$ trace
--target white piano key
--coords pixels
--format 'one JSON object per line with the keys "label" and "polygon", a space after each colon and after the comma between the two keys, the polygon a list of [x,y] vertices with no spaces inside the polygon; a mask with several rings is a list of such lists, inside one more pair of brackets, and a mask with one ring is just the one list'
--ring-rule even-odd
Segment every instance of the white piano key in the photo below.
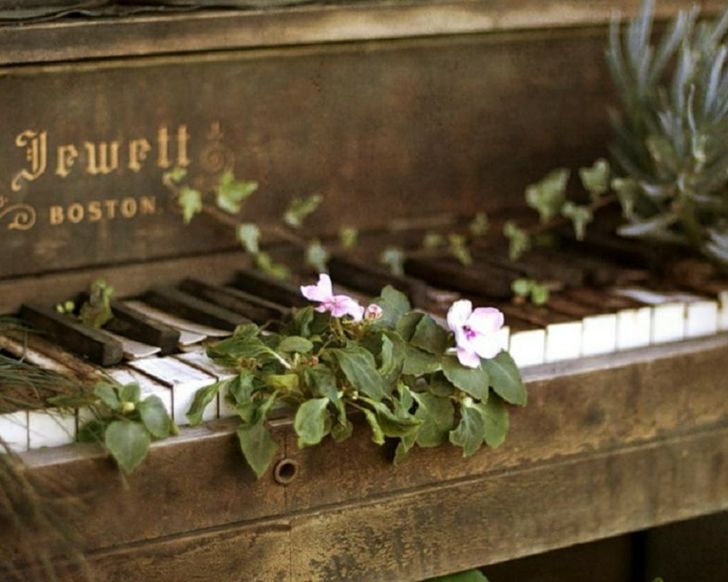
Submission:
{"label": "white piano key", "polygon": [[589,356],[610,353],[616,351],[617,345],[617,314],[601,314],[603,315],[587,316],[582,321],[582,356]]}
{"label": "white piano key", "polygon": [[12,452],[18,453],[27,451],[29,445],[28,440],[29,436],[28,431],[28,415],[27,411],[21,410],[15,412],[0,414],[0,436]]}
{"label": "white piano key", "polygon": [[549,324],[546,329],[546,341],[545,362],[553,362],[578,358],[581,353],[582,347],[581,343],[583,326],[581,321],[559,323]]}
{"label": "white piano key", "polygon": [[696,297],[695,299],[686,303],[686,322],[685,333],[686,337],[698,337],[715,334],[718,330],[719,311],[717,301],[710,300]]}
{"label": "white piano key", "polygon": [[[198,351],[175,355],[176,358],[191,366],[199,369],[215,377],[216,381],[223,381],[235,377],[236,373],[216,363],[212,360],[202,351]],[[218,417],[228,417],[236,415],[235,411],[226,398],[226,393],[222,391],[219,393],[218,412]]]}
{"label": "white piano key", "polygon": [[623,350],[649,346],[651,341],[652,325],[652,307],[638,307],[628,309],[620,310],[617,315],[617,350]]}
{"label": "white piano key", "polygon": [[126,359],[136,359],[150,357],[157,354],[161,351],[160,347],[150,345],[104,330],[108,335],[117,340],[122,344],[123,354]]}
{"label": "white piano key", "polygon": [[497,335],[498,345],[499,349],[504,350],[508,350],[510,337],[510,326],[505,325],[495,334]]}
{"label": "white piano key", "polygon": [[509,351],[515,362],[519,367],[523,367],[540,364],[544,363],[545,351],[546,333],[544,329],[532,329],[528,330],[512,331],[509,338]]}
{"label": "white piano key", "polygon": [[[184,425],[189,424],[186,415],[193,401],[197,391],[215,382],[215,378],[172,357],[152,358],[130,361],[129,366],[149,376],[172,389],[173,418],[178,425]],[[217,417],[218,403],[214,401],[208,405],[203,414],[203,420],[211,420]]]}
{"label": "white piano key", "polygon": [[31,347],[21,340],[0,335],[0,347],[18,359],[42,369],[67,375],[69,372],[69,368],[56,360],[42,353]]}
{"label": "white piano key", "polygon": [[76,417],[75,413],[53,408],[28,411],[28,423],[29,449],[35,449],[43,447],[54,447],[61,446],[75,442],[76,428]]}
{"label": "white piano key", "polygon": [[651,306],[653,310],[652,321],[651,342],[656,344],[682,340],[685,336],[685,325],[686,321],[685,314],[685,301],[674,295],[673,296],[645,289],[635,288],[615,290],[616,293]]}
{"label": "white piano key", "polygon": [[720,291],[718,298],[719,303],[719,307],[718,326],[720,330],[728,330],[728,290]]}
{"label": "white piano key", "polygon": [[157,396],[162,402],[166,410],[171,418],[173,415],[173,406],[172,389],[157,382],[139,371],[123,366],[109,368],[105,371],[112,379],[122,385],[133,383],[139,384],[140,390],[140,394],[142,399],[152,395]]}
{"label": "white piano key", "polygon": [[208,326],[196,323],[161,310],[147,304],[141,301],[127,301],[125,304],[151,318],[166,324],[177,329],[204,336],[200,341],[206,337],[226,337],[231,335],[231,332]]}

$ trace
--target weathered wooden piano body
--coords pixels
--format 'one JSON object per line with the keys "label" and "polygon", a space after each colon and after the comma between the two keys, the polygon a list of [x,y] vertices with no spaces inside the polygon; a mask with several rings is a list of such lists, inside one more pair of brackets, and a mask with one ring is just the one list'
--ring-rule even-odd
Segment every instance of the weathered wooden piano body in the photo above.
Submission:
{"label": "weathered wooden piano body", "polygon": [[[82,290],[101,275],[125,298],[194,275],[212,283],[225,283],[245,261],[230,231],[204,215],[185,227],[161,183],[161,172],[179,164],[203,184],[227,168],[262,185],[244,212],[259,221],[278,216],[292,196],[321,191],[326,201],[314,227],[324,237],[347,225],[374,232],[386,226],[484,210],[495,213],[520,206],[522,188],[556,164],[576,166],[604,153],[609,133],[604,112],[611,92],[602,57],[606,24],[613,7],[634,11],[637,2],[416,0],[312,5],[259,11],[206,10],[108,19],[70,19],[0,27],[0,96],[5,114],[0,137],[0,253],[0,313],[13,313],[27,300],[50,305]],[[346,443],[298,450],[288,419],[280,419],[274,431],[283,448],[276,471],[257,481],[240,456],[231,419],[221,419],[154,445],[147,461],[125,481],[96,446],[71,445],[22,453],[33,473],[59,480],[88,505],[75,525],[84,537],[89,572],[103,580],[413,580],[499,562],[728,510],[728,413],[725,380],[728,337],[718,335],[526,368],[530,405],[514,414],[507,444],[464,460],[452,449],[418,451],[400,468],[362,432]],[[17,559],[12,528],[0,530],[0,560],[8,569]],[[663,1],[658,8],[664,16],[689,3]]]}

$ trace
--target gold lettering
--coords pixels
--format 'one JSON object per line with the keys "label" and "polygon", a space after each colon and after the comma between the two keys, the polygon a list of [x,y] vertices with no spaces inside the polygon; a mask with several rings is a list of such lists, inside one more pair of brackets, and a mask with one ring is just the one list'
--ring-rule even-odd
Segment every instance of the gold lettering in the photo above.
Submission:
{"label": "gold lettering", "polygon": [[141,214],[145,215],[152,214],[156,214],[156,198],[152,197],[142,196],[140,199]]}
{"label": "gold lettering", "polygon": [[190,165],[190,160],[187,153],[187,145],[190,139],[190,135],[185,124],[178,127],[177,138],[177,167],[186,167]]}
{"label": "gold lettering", "polygon": [[33,181],[45,172],[47,165],[47,132],[43,132],[39,133],[31,130],[26,130],[18,135],[15,142],[18,147],[25,148],[26,159],[30,164],[30,168],[26,168],[22,170],[15,176],[11,182],[11,190],[18,192],[21,188],[21,180]]}
{"label": "gold lettering", "polygon": [[78,151],[75,146],[68,144],[70,145],[59,146],[57,152],[57,161],[56,174],[64,178],[70,174],[70,170],[78,156]]}
{"label": "gold lettering", "polygon": [[49,209],[50,213],[49,214],[49,220],[50,224],[54,226],[62,224],[64,220],[64,216],[63,207],[59,206],[51,206]]}
{"label": "gold lettering", "polygon": [[169,159],[169,135],[167,127],[165,125],[159,129],[157,138],[158,144],[158,160],[157,164],[159,168],[166,169],[172,165]]}
{"label": "gold lettering", "polygon": [[122,216],[126,218],[132,218],[136,215],[138,207],[137,202],[134,198],[124,198],[121,202],[120,208]]}
{"label": "gold lettering", "polygon": [[103,215],[100,201],[90,201],[87,208],[88,212],[88,222],[95,222],[101,220]]}
{"label": "gold lettering", "polygon": [[106,175],[118,168],[119,160],[119,142],[113,142],[109,143],[103,142],[96,144],[89,142],[83,142],[86,149],[87,159],[87,173],[94,175]]}
{"label": "gold lettering", "polygon": [[74,203],[69,206],[67,210],[67,216],[70,223],[76,224],[80,223],[84,217],[84,209],[82,205],[78,203]]}
{"label": "gold lettering", "polygon": [[106,214],[109,219],[114,219],[116,214],[116,208],[118,203],[117,200],[112,199],[108,199],[103,201],[106,208]]}
{"label": "gold lettering", "polygon": [[146,160],[148,152],[150,151],[151,147],[148,141],[142,138],[129,141],[129,159],[128,168],[134,172],[139,172],[142,168],[142,163]]}

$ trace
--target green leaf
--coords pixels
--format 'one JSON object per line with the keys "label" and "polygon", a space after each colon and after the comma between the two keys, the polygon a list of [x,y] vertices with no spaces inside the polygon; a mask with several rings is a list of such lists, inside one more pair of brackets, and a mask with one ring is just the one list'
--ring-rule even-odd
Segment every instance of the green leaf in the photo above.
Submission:
{"label": "green leaf", "polygon": [[400,465],[405,459],[408,453],[416,443],[417,437],[417,433],[413,433],[402,436],[396,448],[393,463],[396,466]]}
{"label": "green leaf", "polygon": [[261,416],[252,424],[244,424],[237,428],[237,432],[242,452],[248,464],[253,470],[258,478],[262,476],[271,464],[279,448],[270,431],[266,425],[265,416]]}
{"label": "green leaf", "polygon": [[489,228],[489,222],[487,214],[484,212],[478,212],[474,218],[468,226],[470,233],[475,237],[480,237],[486,234]]}
{"label": "green leaf", "polygon": [[508,352],[502,351],[494,358],[484,360],[484,366],[489,376],[491,385],[496,393],[509,403],[522,406],[526,405],[527,399],[527,392],[519,371],[514,361]]}
{"label": "green leaf", "polygon": [[266,274],[276,279],[283,280],[289,279],[291,275],[290,269],[286,266],[273,260],[273,259],[267,252],[260,252],[255,255],[255,263],[256,267]]}
{"label": "green leaf", "polygon": [[436,356],[407,344],[405,347],[405,359],[402,373],[406,375],[421,376],[427,374],[433,373],[439,370],[441,366],[440,359]]}
{"label": "green leaf", "polygon": [[532,280],[524,278],[518,278],[513,281],[511,285],[511,289],[514,295],[518,297],[527,297],[530,292],[532,284]]}
{"label": "green leaf", "polygon": [[278,345],[278,351],[285,353],[291,353],[295,352],[304,354],[309,353],[313,350],[313,344],[310,340],[300,336],[287,336]]}
{"label": "green leaf", "polygon": [[384,444],[385,440],[384,434],[379,424],[377,417],[374,412],[367,408],[361,408],[369,425],[372,431],[372,440],[375,444],[382,445]]}
{"label": "green leaf", "polygon": [[417,311],[413,311],[406,313],[400,317],[396,325],[396,330],[406,342],[410,342],[416,330],[417,326],[424,317],[424,313]]}
{"label": "green leaf", "polygon": [[463,265],[468,266],[472,264],[473,260],[468,246],[466,236],[459,234],[453,233],[448,236],[448,241],[450,254],[459,262]]}
{"label": "green leaf", "polygon": [[335,357],[342,371],[353,387],[361,393],[376,401],[380,401],[385,395],[386,387],[383,378],[379,375],[374,358],[370,352],[363,348],[351,343],[346,348],[338,349],[331,349],[330,353]]}
{"label": "green leaf", "polygon": [[187,174],[187,169],[180,167],[175,167],[175,168],[163,174],[163,181],[170,181],[178,184],[185,178]]}
{"label": "green leaf", "polygon": [[259,253],[260,249],[260,244],[261,230],[255,223],[244,223],[238,225],[236,228],[236,235],[246,252],[255,255]]}
{"label": "green leaf", "polygon": [[444,237],[441,233],[435,232],[427,232],[424,236],[421,245],[423,249],[428,250],[435,250],[443,246],[446,242]]}
{"label": "green leaf", "polygon": [[442,369],[448,380],[458,388],[474,398],[484,401],[488,400],[489,374],[482,366],[478,368],[469,368],[461,365],[455,356],[446,356],[441,359],[442,365]]}
{"label": "green leaf", "polygon": [[417,324],[410,340],[411,345],[424,350],[432,354],[440,355],[447,349],[449,342],[449,333],[438,324],[437,324],[433,318],[428,315],[424,315]]}
{"label": "green leaf", "polygon": [[463,456],[466,457],[473,455],[482,445],[484,438],[485,424],[484,419],[480,411],[473,406],[463,406],[461,409],[461,418],[457,427],[449,433],[449,439],[452,444],[463,449]]}
{"label": "green leaf", "polygon": [[296,413],[294,421],[294,428],[298,437],[298,448],[319,444],[327,432],[326,427],[326,422],[329,417],[327,407],[329,402],[329,398],[319,398],[309,400],[301,404]]}
{"label": "green leaf", "polygon": [[399,276],[404,275],[404,268],[405,254],[403,250],[396,247],[391,246],[384,249],[379,258],[380,263],[386,266],[390,271],[392,273]]}
{"label": "green leaf", "polygon": [[416,433],[423,421],[408,413],[404,412],[396,414],[389,409],[384,403],[367,400],[374,407],[378,423],[384,435],[388,437],[400,437]]}
{"label": "green leaf", "polygon": [[148,397],[137,405],[137,410],[139,411],[142,422],[151,435],[156,438],[164,438],[170,435],[173,431],[173,423],[163,403],[159,397],[153,395]]}
{"label": "green leaf", "polygon": [[441,397],[451,397],[455,392],[455,386],[445,377],[443,373],[439,372],[431,376],[428,389],[433,395]]}
{"label": "green leaf", "polygon": [[[200,389],[196,392],[192,403],[186,414],[186,416],[189,421],[190,425],[194,426],[200,424],[202,420],[204,412],[208,405],[213,402],[224,382],[218,382]],[[150,432],[155,433],[150,430]]]}
{"label": "green leaf", "polygon": [[586,232],[586,228],[593,219],[593,213],[589,207],[577,205],[570,201],[567,201],[563,206],[561,210],[561,215],[572,221],[573,226],[576,239],[580,241],[584,239]]}
{"label": "green leaf", "polygon": [[509,427],[509,419],[507,407],[501,399],[497,397],[490,397],[486,403],[479,403],[475,405],[480,411],[484,420],[484,440],[487,445],[492,448],[496,448],[505,441]]}
{"label": "green leaf", "polygon": [[346,405],[342,399],[336,399],[335,404],[338,414],[337,419],[334,423],[331,429],[331,437],[338,443],[347,439],[353,434],[353,424],[348,419]]}
{"label": "green leaf", "polygon": [[315,239],[307,244],[305,259],[307,264],[319,273],[327,272],[327,264],[330,257],[329,253],[319,240]]}
{"label": "green leaf", "polygon": [[548,303],[550,296],[550,291],[548,287],[544,284],[538,283],[534,281],[531,286],[530,301],[535,305],[544,305]]}
{"label": "green leaf", "polygon": [[284,222],[288,225],[294,228],[299,228],[303,225],[303,221],[310,215],[317,210],[324,198],[319,194],[315,194],[304,198],[295,198],[286,211],[283,217]]}
{"label": "green leaf", "polygon": [[227,171],[221,177],[220,182],[217,188],[216,197],[217,206],[222,210],[231,214],[236,214],[240,212],[243,202],[249,198],[258,188],[258,184],[253,181],[236,180],[232,171]]}
{"label": "green leaf", "polygon": [[244,405],[251,402],[254,391],[254,386],[255,374],[249,370],[243,370],[236,376],[222,383],[221,389],[227,392],[227,397],[233,404]]}
{"label": "green leaf", "polygon": [[140,398],[140,386],[136,383],[131,383],[123,386],[119,389],[119,399],[123,402],[128,402],[137,403]]}
{"label": "green leaf", "polygon": [[381,336],[382,345],[380,354],[381,362],[379,372],[387,384],[391,385],[397,381],[402,372],[405,358],[405,346],[400,336],[394,333],[387,335],[386,333]]}
{"label": "green leaf", "polygon": [[94,389],[94,394],[106,405],[113,410],[119,410],[121,404],[116,390],[112,385],[105,382],[99,382]]}
{"label": "green leaf", "polygon": [[112,422],[105,431],[104,442],[106,448],[115,460],[122,471],[128,474],[143,461],[147,454],[150,444],[150,434],[141,423],[126,420]]}
{"label": "green leaf", "polygon": [[342,227],[339,231],[339,240],[342,247],[347,250],[353,249],[357,246],[359,233],[358,229],[351,227]]}
{"label": "green leaf", "polygon": [[579,173],[580,179],[584,188],[589,192],[593,200],[608,192],[610,180],[610,168],[609,163],[606,159],[600,158],[590,167],[579,168]]}
{"label": "green leaf", "polygon": [[188,186],[183,186],[180,190],[178,196],[178,203],[182,211],[184,223],[189,225],[189,223],[195,215],[201,212],[203,207],[201,192]]}
{"label": "green leaf", "polygon": [[487,577],[478,570],[471,570],[429,579],[425,582],[488,582]]}
{"label": "green leaf", "polygon": [[299,376],[295,373],[289,373],[285,374],[272,374],[265,376],[264,380],[267,385],[276,390],[280,390],[287,392],[297,391],[299,387]]}
{"label": "green leaf", "polygon": [[320,364],[316,366],[305,368],[303,372],[305,381],[310,388],[312,393],[320,397],[327,397],[333,404],[340,400],[338,393],[338,388],[335,375],[327,366]]}
{"label": "green leaf", "polygon": [[526,253],[531,247],[531,241],[530,237],[526,231],[519,227],[511,220],[509,220],[504,223],[503,230],[503,234],[509,241],[509,257],[511,261],[516,261]]}
{"label": "green leaf", "polygon": [[421,447],[435,447],[447,442],[449,431],[453,428],[454,420],[454,407],[450,398],[437,396],[429,393],[420,393],[416,395],[419,406],[415,414],[416,418],[421,420],[422,424],[417,434],[416,442]]}
{"label": "green leaf", "polygon": [[548,174],[540,181],[531,185],[526,188],[526,201],[529,207],[533,208],[538,212],[542,222],[545,222],[558,215],[564,203],[566,188],[570,173],[568,169],[564,168],[560,168],[552,171]]}
{"label": "green leaf", "polygon": [[411,308],[409,300],[405,294],[388,285],[383,288],[379,298],[375,299],[374,303],[380,306],[383,311],[382,317],[377,321],[377,325],[390,328],[394,328],[401,317],[407,313]]}
{"label": "green leaf", "polygon": [[77,436],[77,441],[85,443],[103,443],[106,424],[100,420],[94,419],[84,424],[79,430]]}
{"label": "green leaf", "polygon": [[91,287],[88,299],[82,306],[79,313],[79,320],[85,325],[98,329],[102,327],[113,318],[113,314],[110,303],[115,292],[114,288],[110,286],[103,280],[95,280]]}

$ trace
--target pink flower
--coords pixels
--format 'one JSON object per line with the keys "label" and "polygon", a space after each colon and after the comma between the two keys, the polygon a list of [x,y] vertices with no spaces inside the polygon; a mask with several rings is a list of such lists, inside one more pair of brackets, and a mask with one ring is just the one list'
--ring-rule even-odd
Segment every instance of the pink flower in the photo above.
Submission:
{"label": "pink flower", "polygon": [[472,302],[468,300],[458,300],[452,304],[447,315],[448,326],[455,336],[458,360],[464,366],[472,368],[480,367],[480,358],[493,358],[501,349],[497,332],[503,327],[504,319],[502,312],[495,308],[489,307],[473,309]]}
{"label": "pink flower", "polygon": [[333,316],[338,318],[348,315],[356,321],[360,321],[363,317],[364,313],[364,308],[360,306],[358,302],[352,298],[346,295],[334,295],[331,279],[327,274],[320,274],[318,283],[314,285],[300,287],[301,292],[304,297],[319,304],[316,310],[320,312],[328,312]]}
{"label": "pink flower", "polygon": [[366,309],[364,313],[364,319],[371,321],[375,321],[383,316],[383,310],[379,305],[375,304],[370,304]]}

